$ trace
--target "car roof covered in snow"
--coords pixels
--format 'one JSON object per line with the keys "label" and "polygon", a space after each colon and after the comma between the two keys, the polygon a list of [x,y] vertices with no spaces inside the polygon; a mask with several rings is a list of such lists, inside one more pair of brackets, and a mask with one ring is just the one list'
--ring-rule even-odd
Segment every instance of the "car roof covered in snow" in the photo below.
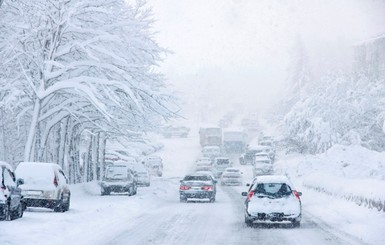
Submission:
{"label": "car roof covered in snow", "polygon": [[260,176],[256,177],[256,183],[286,183],[291,184],[291,183],[287,176],[281,175],[262,175],[264,176]]}

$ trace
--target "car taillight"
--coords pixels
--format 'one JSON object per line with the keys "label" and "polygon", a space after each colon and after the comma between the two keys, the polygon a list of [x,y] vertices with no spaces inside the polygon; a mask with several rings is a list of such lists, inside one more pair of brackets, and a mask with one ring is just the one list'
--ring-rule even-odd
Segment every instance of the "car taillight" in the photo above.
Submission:
{"label": "car taillight", "polygon": [[53,182],[53,183],[55,186],[56,188],[58,185],[58,180],[56,176],[55,175]]}
{"label": "car taillight", "polygon": [[208,191],[213,190],[213,186],[204,186],[200,188],[203,190]]}
{"label": "car taillight", "polygon": [[185,185],[181,185],[180,188],[180,190],[186,190],[190,189],[190,187]]}
{"label": "car taillight", "polygon": [[251,191],[248,193],[247,200],[249,200],[253,197],[254,193],[255,192]]}
{"label": "car taillight", "polygon": [[300,200],[300,196],[298,192],[297,191],[293,191],[293,193],[298,200]]}

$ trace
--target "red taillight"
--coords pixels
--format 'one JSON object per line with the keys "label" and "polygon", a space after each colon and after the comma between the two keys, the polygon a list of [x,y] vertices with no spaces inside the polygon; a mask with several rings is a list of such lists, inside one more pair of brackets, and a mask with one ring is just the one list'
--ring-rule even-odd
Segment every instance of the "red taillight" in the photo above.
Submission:
{"label": "red taillight", "polygon": [[298,192],[294,190],[293,193],[298,200],[300,200],[300,196]]}
{"label": "red taillight", "polygon": [[185,185],[181,185],[180,188],[180,190],[186,190],[190,189],[190,187]]}
{"label": "red taillight", "polygon": [[213,186],[205,186],[201,187],[202,190],[209,191],[213,190]]}
{"label": "red taillight", "polygon": [[251,191],[248,193],[247,200],[249,200],[253,197],[254,193],[255,192]]}
{"label": "red taillight", "polygon": [[56,188],[58,185],[58,180],[56,176],[55,175],[53,182],[53,183],[55,186]]}

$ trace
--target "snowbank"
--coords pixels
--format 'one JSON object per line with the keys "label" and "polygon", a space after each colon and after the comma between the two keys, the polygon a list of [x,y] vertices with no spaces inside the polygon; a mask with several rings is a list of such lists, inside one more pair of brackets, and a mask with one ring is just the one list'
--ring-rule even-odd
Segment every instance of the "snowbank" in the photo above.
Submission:
{"label": "snowbank", "polygon": [[329,149],[325,154],[315,155],[307,155],[291,154],[284,157],[284,161],[277,160],[276,171],[290,176],[294,179],[299,179],[303,186],[330,195],[352,201],[359,205],[385,212],[385,152],[378,152],[369,150],[360,146],[349,146],[337,145]]}

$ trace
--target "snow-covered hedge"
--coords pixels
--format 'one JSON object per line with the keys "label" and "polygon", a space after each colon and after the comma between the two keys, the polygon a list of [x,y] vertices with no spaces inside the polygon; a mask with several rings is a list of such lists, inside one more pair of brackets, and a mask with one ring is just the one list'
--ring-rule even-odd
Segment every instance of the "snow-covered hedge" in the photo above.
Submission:
{"label": "snow-covered hedge", "polygon": [[335,177],[330,175],[324,174],[312,174],[306,177],[303,182],[303,186],[321,192],[325,193],[334,197],[343,198],[347,200],[352,201],[359,205],[385,212],[385,181],[378,180],[372,179],[350,179],[339,177]]}

